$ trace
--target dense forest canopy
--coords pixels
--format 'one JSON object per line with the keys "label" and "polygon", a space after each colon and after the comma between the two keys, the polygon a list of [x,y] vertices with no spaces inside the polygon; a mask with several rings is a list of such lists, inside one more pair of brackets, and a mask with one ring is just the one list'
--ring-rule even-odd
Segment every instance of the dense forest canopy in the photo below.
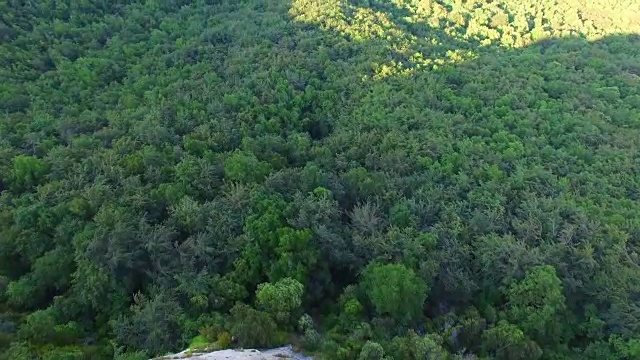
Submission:
{"label": "dense forest canopy", "polygon": [[0,1],[0,359],[144,359],[184,348],[270,347],[290,342],[321,359],[577,359],[639,359],[640,351],[640,3],[633,0],[492,0],[273,0]]}

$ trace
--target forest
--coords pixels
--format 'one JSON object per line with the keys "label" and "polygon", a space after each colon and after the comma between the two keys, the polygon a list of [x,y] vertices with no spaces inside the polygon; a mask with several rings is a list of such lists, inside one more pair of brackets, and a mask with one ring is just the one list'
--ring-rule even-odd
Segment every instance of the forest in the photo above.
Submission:
{"label": "forest", "polygon": [[633,0],[59,0],[0,0],[0,360],[143,360],[186,349],[265,348],[289,344],[319,360],[589,360],[640,359],[640,2]]}

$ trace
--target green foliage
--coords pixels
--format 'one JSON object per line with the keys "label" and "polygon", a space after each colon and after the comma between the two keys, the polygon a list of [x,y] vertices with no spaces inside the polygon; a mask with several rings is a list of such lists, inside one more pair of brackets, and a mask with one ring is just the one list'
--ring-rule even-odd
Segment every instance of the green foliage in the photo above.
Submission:
{"label": "green foliage", "polygon": [[207,339],[203,336],[201,335],[197,335],[199,336],[194,337],[189,344],[188,348],[191,349],[201,349],[206,347],[209,343]]}
{"label": "green foliage", "polygon": [[427,289],[422,280],[416,276],[414,272],[401,264],[384,264],[372,263],[364,271],[362,275],[361,285],[368,297],[378,315],[388,315],[400,323],[407,323],[421,318],[423,305],[427,295]]}
{"label": "green foliage", "polygon": [[142,351],[132,351],[134,352],[119,353],[115,355],[114,360],[147,360],[149,357],[146,352]]}
{"label": "green foliage", "polygon": [[53,291],[63,291],[70,285],[73,266],[72,260],[67,255],[68,249],[59,247],[46,253],[42,256],[35,260],[30,273],[13,282],[9,283],[6,292],[8,302],[12,304],[17,304],[27,308],[35,308],[44,304],[50,301],[49,294]]}
{"label": "green foliage", "polygon": [[217,339],[215,343],[216,348],[221,349],[225,349],[229,348],[232,342],[232,338],[230,334],[231,333],[225,332],[219,334]]}
{"label": "green foliage", "polygon": [[518,327],[503,320],[483,333],[483,349],[486,353],[499,359],[539,359],[542,355],[542,351],[538,345],[527,337]]}
{"label": "green foliage", "polygon": [[29,347],[26,343],[22,342],[13,342],[4,355],[7,359],[26,360],[32,359],[37,356],[34,350]]}
{"label": "green foliage", "polygon": [[46,165],[42,160],[32,156],[20,155],[13,158],[13,171],[12,180],[17,190],[20,189],[26,189],[36,185],[40,182],[47,171]]}
{"label": "green foliage", "polygon": [[277,261],[271,265],[271,270],[268,275],[272,279],[279,279],[288,276],[294,277],[297,281],[303,282],[309,277],[309,273],[313,270],[318,261],[317,251],[312,248],[312,232],[308,229],[300,230],[296,230],[286,227],[277,230],[278,242],[276,249],[277,257]]}
{"label": "green foliage", "polygon": [[20,328],[17,335],[21,339],[36,348],[53,345],[71,345],[81,339],[84,334],[78,324],[72,322],[65,324],[58,324],[52,309],[47,309],[34,312],[28,315],[24,323]]}
{"label": "green foliage", "polygon": [[298,325],[297,329],[302,335],[300,339],[303,346],[305,350],[312,351],[316,351],[322,344],[323,339],[321,334],[316,330],[314,322],[312,318],[307,314],[303,314],[298,321]]}
{"label": "green foliage", "polygon": [[306,330],[314,328],[314,322],[312,318],[308,314],[304,314],[299,318],[298,323],[298,330],[302,332],[306,331]]}
{"label": "green foliage", "polygon": [[529,336],[541,344],[546,342],[550,343],[561,342],[566,323],[562,321],[566,308],[561,281],[556,275],[555,269],[547,265],[535,267],[528,271],[522,281],[513,284],[507,291],[508,305],[507,316],[511,322],[517,325]]}
{"label": "green foliage", "polygon": [[48,360],[81,360],[85,358],[85,356],[79,348],[75,347],[57,347],[50,350],[47,348],[46,353],[42,358]]}
{"label": "green foliage", "polygon": [[393,358],[413,360],[434,358],[432,359],[446,359],[450,358],[449,353],[441,346],[441,340],[437,335],[431,334],[423,336],[420,336],[411,330],[404,336],[397,336],[392,339],[388,352]]}
{"label": "green foliage", "polygon": [[120,317],[114,321],[112,325],[118,342],[132,349],[142,349],[149,353],[156,354],[164,353],[175,347],[180,338],[180,323],[181,311],[180,307],[172,297],[166,294],[157,294],[151,298],[147,298],[139,293],[135,297],[135,303],[131,308],[130,314]]}
{"label": "green foliage", "polygon": [[[83,1],[0,1],[0,327],[0,359],[79,359],[148,358],[184,348],[197,335],[214,347],[267,346],[296,340],[328,359],[392,358],[638,359],[640,272],[638,254],[640,246],[640,128],[639,9],[637,1],[513,1],[396,0],[146,1]],[[301,313],[312,314],[296,325]]]}
{"label": "green foliage", "polygon": [[269,164],[261,161],[253,154],[240,151],[236,151],[227,160],[225,164],[225,177],[230,180],[235,181],[248,182],[248,183],[261,181],[270,172],[271,168]]}
{"label": "green foliage", "polygon": [[289,278],[285,278],[274,283],[266,283],[258,285],[256,293],[256,300],[257,306],[273,316],[274,319],[283,324],[289,324],[294,314],[300,310],[302,302],[302,298],[304,290],[304,286],[296,280]]}
{"label": "green foliage", "polygon": [[247,305],[239,303],[230,310],[231,320],[231,325],[230,330],[239,346],[247,348],[255,347],[259,348],[263,348],[275,345],[278,345],[276,339],[276,324],[269,314],[254,309]]}
{"label": "green foliage", "polygon": [[358,357],[358,360],[382,360],[384,356],[384,351],[383,347],[379,344],[371,341],[367,341],[364,345]]}

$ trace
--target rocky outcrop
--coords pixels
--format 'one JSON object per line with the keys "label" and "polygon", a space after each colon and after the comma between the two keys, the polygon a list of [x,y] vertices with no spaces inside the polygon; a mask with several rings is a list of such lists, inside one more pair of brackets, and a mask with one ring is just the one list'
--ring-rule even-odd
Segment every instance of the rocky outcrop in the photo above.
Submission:
{"label": "rocky outcrop", "polygon": [[295,360],[311,360],[313,358],[294,352],[291,346],[288,347],[284,347],[260,351],[253,349],[229,349],[204,353],[188,350],[172,355],[162,357],[155,360],[175,360],[179,359],[202,360],[284,360],[288,359]]}

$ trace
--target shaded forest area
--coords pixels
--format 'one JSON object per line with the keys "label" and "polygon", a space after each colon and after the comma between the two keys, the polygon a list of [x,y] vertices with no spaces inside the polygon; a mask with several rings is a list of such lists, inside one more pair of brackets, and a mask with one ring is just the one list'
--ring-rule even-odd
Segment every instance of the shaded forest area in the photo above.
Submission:
{"label": "shaded forest area", "polygon": [[467,0],[332,0],[8,1],[0,4],[0,358],[16,360],[144,359],[185,348],[267,347],[291,343],[320,359],[535,359],[640,359],[640,5],[637,1]]}

